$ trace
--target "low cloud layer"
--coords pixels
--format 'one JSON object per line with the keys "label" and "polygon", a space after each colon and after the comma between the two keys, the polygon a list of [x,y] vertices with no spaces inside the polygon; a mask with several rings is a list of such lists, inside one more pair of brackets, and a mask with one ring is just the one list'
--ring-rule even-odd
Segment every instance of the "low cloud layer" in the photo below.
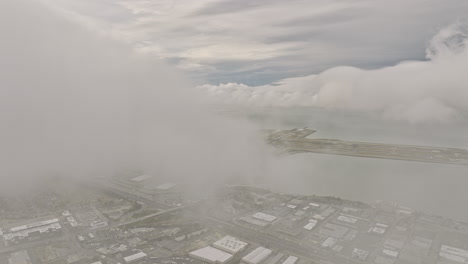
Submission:
{"label": "low cloud layer", "polygon": [[2,37],[0,44],[0,194],[24,190],[51,176],[84,178],[110,175],[128,169],[139,169],[161,178],[203,186],[234,180],[242,181],[258,172],[258,153],[262,148],[249,124],[220,118],[206,109],[204,102],[193,90],[192,85],[183,75],[156,61],[137,55],[105,38],[101,38],[63,19],[39,4],[21,0],[2,0],[0,4],[0,30]]}
{"label": "low cloud layer", "polygon": [[468,76],[465,72],[468,68],[468,38],[466,25],[458,23],[442,30],[432,38],[426,52],[427,61],[405,61],[393,66],[372,70],[367,70],[354,67],[335,67],[316,75],[285,79],[269,85],[259,86],[252,86],[236,83],[229,83],[217,85],[205,85],[198,87],[217,100],[227,103],[254,106],[281,106],[285,107],[302,106],[370,113],[374,113],[389,119],[403,120],[413,123],[438,122],[448,122],[467,117],[468,109]]}
{"label": "low cloud layer", "polygon": [[[402,58],[414,53],[408,48],[420,43],[424,35],[407,39],[412,45],[396,45],[404,37],[392,35],[389,30],[373,30],[387,36],[382,47],[374,50],[381,42],[361,46],[337,38],[338,49],[328,41],[344,32],[350,32],[345,39],[366,42],[378,36],[367,31],[351,30],[366,24],[378,27],[377,23],[363,22],[354,13],[337,19],[335,9],[302,8],[306,1],[254,1],[247,9],[233,1],[59,0],[41,0],[74,4],[94,13],[96,18],[103,14],[115,24],[93,22],[87,17],[73,17],[91,27],[82,28],[66,21],[72,13],[51,11],[29,0],[1,0],[0,5],[0,158],[0,195],[25,191],[52,176],[65,176],[83,179],[120,172],[125,169],[141,169],[164,180],[180,181],[201,187],[203,194],[217,183],[260,183],[282,192],[327,195],[370,202],[377,199],[385,199],[443,214],[466,218],[466,167],[311,154],[272,157],[256,133],[259,126],[267,128],[309,126],[318,130],[317,137],[393,143],[467,147],[466,123],[447,126],[408,126],[402,122],[370,121],[350,111],[326,111],[332,109],[376,112],[389,118],[423,122],[464,118],[466,98],[466,38],[456,26],[443,31],[433,40],[427,61],[416,61],[371,71],[348,67],[334,68],[318,75],[283,80],[273,85],[255,87],[237,84],[201,87],[216,99],[237,105],[277,105],[289,108],[264,108],[266,117],[254,113],[255,127],[245,121],[214,115],[184,75],[151,58],[147,53],[142,56],[135,55],[129,48],[89,32],[113,33],[134,43],[141,35],[156,38],[141,46],[176,61],[180,54],[193,54],[179,60],[181,64],[188,62],[216,70],[203,74],[221,76],[226,66],[237,76],[261,78],[257,70],[271,69],[267,74],[294,76],[299,68],[313,71],[313,65],[329,66],[323,61],[310,59],[319,54],[332,63],[331,55],[343,62],[343,52],[366,62],[376,54],[389,58],[396,54],[383,52],[399,46]],[[369,1],[313,1],[318,5],[335,2],[339,5],[380,3],[384,11],[390,5],[431,3],[424,9],[405,8],[391,9],[380,25],[393,16],[395,11],[429,14],[444,14],[431,21],[435,26],[463,11],[464,1]],[[288,42],[288,33],[299,35],[317,21],[336,26],[336,19],[347,23],[339,23],[338,30],[314,40],[328,39],[323,46],[300,42],[305,49],[286,49],[288,56],[282,57],[277,48]],[[257,51],[265,51],[264,37],[274,33],[280,43],[258,56]],[[295,20],[283,14],[297,14],[296,10],[325,14]],[[208,43],[222,43],[244,50],[224,54],[224,45],[213,45],[198,53]],[[269,21],[254,29],[251,22],[235,23],[246,15],[252,20]],[[291,28],[282,32],[265,30],[274,22]],[[296,105],[321,107],[320,111],[292,111]],[[421,27],[409,27],[406,37],[426,26],[426,19]],[[178,3],[184,12],[169,11],[172,3]],[[235,58],[241,52],[245,61],[230,62],[226,57]],[[238,38],[243,25],[248,25],[249,33]],[[215,63],[209,59],[213,53],[220,57]],[[400,21],[396,25],[389,25],[393,30],[401,28]],[[318,28],[334,29],[319,23]],[[256,56],[265,58],[259,65]],[[283,5],[296,2],[286,10]],[[354,44],[349,51],[346,43]],[[348,23],[351,16],[356,24]],[[364,54],[355,49],[370,51]],[[375,61],[386,61],[376,56]],[[283,65],[280,69],[271,65]]]}

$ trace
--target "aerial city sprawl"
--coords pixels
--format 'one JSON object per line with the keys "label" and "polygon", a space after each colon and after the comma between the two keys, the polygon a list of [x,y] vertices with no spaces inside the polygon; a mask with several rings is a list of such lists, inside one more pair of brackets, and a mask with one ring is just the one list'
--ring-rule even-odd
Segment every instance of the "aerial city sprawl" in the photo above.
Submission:
{"label": "aerial city sprawl", "polygon": [[[294,264],[317,263],[323,264],[360,263],[392,264],[397,263],[433,263],[443,264],[468,263],[468,251],[464,249],[468,242],[468,224],[438,216],[426,214],[398,204],[382,201],[368,204],[332,197],[308,196],[279,193],[258,187],[244,186],[221,186],[209,197],[187,197],[184,185],[170,182],[158,182],[150,175],[131,172],[108,179],[100,179],[93,183],[79,184],[79,188],[69,192],[58,189],[44,191],[27,197],[1,199],[1,228],[0,263],[17,264],[156,264],[200,264],[204,263],[219,264],[241,263],[246,264]],[[64,189],[69,183],[61,182]]]}

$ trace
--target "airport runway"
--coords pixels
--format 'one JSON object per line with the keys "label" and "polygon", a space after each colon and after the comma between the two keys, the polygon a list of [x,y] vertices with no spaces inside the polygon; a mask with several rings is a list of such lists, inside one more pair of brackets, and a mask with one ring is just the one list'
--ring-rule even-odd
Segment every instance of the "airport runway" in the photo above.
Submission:
{"label": "airport runway", "polygon": [[267,137],[267,141],[271,144],[289,153],[304,153],[308,152],[315,153],[361,157],[400,160],[436,163],[463,165],[468,165],[468,151],[464,149],[422,146],[374,143],[362,142],[345,141],[333,139],[313,139],[308,137],[316,131],[307,128],[303,129],[299,129],[275,131],[270,131]]}

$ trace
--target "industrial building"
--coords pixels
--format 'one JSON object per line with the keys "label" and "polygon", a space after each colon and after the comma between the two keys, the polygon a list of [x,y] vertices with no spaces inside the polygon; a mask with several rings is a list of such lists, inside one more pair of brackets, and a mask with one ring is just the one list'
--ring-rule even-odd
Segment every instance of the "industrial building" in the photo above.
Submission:
{"label": "industrial building", "polygon": [[227,262],[232,259],[233,255],[231,254],[210,246],[209,246],[190,252],[189,255],[194,258],[199,260],[213,264],[222,264]]}
{"label": "industrial building", "polygon": [[398,257],[399,253],[398,251],[387,249],[383,249],[382,253],[385,255],[396,259]]}
{"label": "industrial building", "polygon": [[468,261],[468,250],[463,249],[449,246],[447,245],[442,245],[439,254],[440,257],[450,261],[461,263],[467,263]]}
{"label": "industrial building", "polygon": [[94,229],[100,228],[108,226],[108,223],[104,221],[96,221],[91,223],[90,222],[90,226],[93,230]]}
{"label": "industrial building", "polygon": [[242,217],[238,219],[245,222],[247,222],[246,223],[262,227],[265,227],[269,225],[270,223],[254,218],[250,216],[246,216],[248,217]]}
{"label": "industrial building", "polygon": [[258,264],[265,260],[267,258],[272,254],[272,250],[262,247],[258,247],[253,251],[249,253],[249,254],[242,258],[242,262],[248,264]]}
{"label": "industrial building", "polygon": [[376,225],[369,230],[369,232],[375,234],[379,235],[383,235],[386,231],[386,230],[388,227],[388,225],[377,223]]}
{"label": "industrial building", "polygon": [[131,181],[136,182],[142,182],[146,180],[151,178],[151,176],[147,174],[142,174],[144,175],[141,175],[137,177],[131,179]]}
{"label": "industrial building", "polygon": [[69,224],[73,227],[77,227],[79,225],[75,218],[72,216],[67,216],[66,218]]}
{"label": "industrial building", "polygon": [[[61,231],[61,225],[56,222],[44,225],[40,225],[36,223],[29,225],[13,228],[9,230],[21,230],[2,235],[5,241],[8,245],[20,242],[27,239],[34,239],[40,237],[38,236],[47,235]],[[46,221],[40,223],[46,223]],[[34,226],[31,229],[30,226]]]}
{"label": "industrial building", "polygon": [[130,255],[126,257],[124,257],[124,261],[127,263],[131,263],[144,258],[148,255],[147,254],[143,252],[138,252],[138,253]]}
{"label": "industrial building", "polygon": [[226,236],[221,239],[217,241],[213,244],[213,247],[227,252],[233,254],[235,254],[245,249],[248,244],[248,243],[242,241],[234,237],[230,236]]}
{"label": "industrial building", "polygon": [[365,250],[357,248],[354,248],[352,252],[352,257],[355,258],[360,259],[358,260],[364,261],[366,260],[369,254],[369,252]]}
{"label": "industrial building", "polygon": [[25,250],[20,250],[22,251],[18,251],[11,254],[8,261],[8,264],[30,264],[32,263],[27,251]]}
{"label": "industrial building", "polygon": [[298,258],[299,257],[293,256],[289,256],[286,260],[281,263],[284,264],[295,264],[297,262]]}
{"label": "industrial building", "polygon": [[258,212],[254,214],[253,213],[252,217],[258,219],[268,222],[272,222],[277,219],[277,217],[267,214],[260,212]]}
{"label": "industrial building", "polygon": [[320,205],[316,203],[311,203],[313,202],[309,203],[309,206],[315,208],[320,208]]}
{"label": "industrial building", "polygon": [[314,219],[310,219],[309,221],[310,222],[306,224],[303,228],[307,230],[311,230],[317,225],[318,221]]}
{"label": "industrial building", "polygon": [[351,224],[352,224],[356,223],[358,219],[355,218],[350,216],[344,215],[343,214],[339,216],[338,215],[337,220]]}
{"label": "industrial building", "polygon": [[53,218],[51,219],[45,220],[31,223],[29,224],[13,227],[9,228],[9,232],[16,232],[37,227],[51,224],[56,223],[58,223],[59,220],[57,218]]}
{"label": "industrial building", "polygon": [[303,201],[299,199],[294,199],[292,200],[287,203],[287,207],[291,209],[295,209],[303,203]]}
{"label": "industrial building", "polygon": [[321,246],[325,248],[331,248],[337,243],[337,239],[333,237],[329,237],[324,241],[322,242]]}

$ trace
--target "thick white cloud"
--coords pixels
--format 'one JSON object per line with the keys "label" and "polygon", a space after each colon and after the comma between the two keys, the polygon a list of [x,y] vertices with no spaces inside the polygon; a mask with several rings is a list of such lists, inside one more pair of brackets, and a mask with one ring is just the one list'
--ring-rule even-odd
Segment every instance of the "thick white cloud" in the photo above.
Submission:
{"label": "thick white cloud", "polygon": [[218,116],[205,109],[204,100],[196,94],[192,84],[182,75],[164,64],[138,55],[105,38],[101,38],[56,16],[41,5],[27,0],[1,0],[0,5],[0,30],[2,37],[0,44],[0,193],[23,191],[50,176],[67,176],[81,179],[96,176],[110,175],[128,169],[143,170],[150,174],[195,186],[203,186],[204,191],[215,183],[249,178],[261,169],[257,158],[262,159],[263,141],[258,140],[250,124],[246,122],[235,122]]}
{"label": "thick white cloud", "polygon": [[40,0],[60,8],[94,29],[121,39],[143,51],[165,58],[182,68],[209,82],[240,82],[252,84],[265,83],[282,78],[312,74],[334,66],[345,65],[373,68],[396,63],[402,60],[424,58],[424,53],[420,48],[440,29],[465,16],[468,12],[468,2],[464,0],[392,0],[325,0],[309,1],[293,0],[287,1],[267,0],[111,0]]}
{"label": "thick white cloud", "polygon": [[442,30],[434,36],[427,50],[427,61],[406,61],[394,66],[371,70],[366,70],[353,67],[335,67],[316,75],[285,79],[271,85],[257,86],[253,87],[242,84],[232,83],[217,85],[204,85],[199,87],[219,101],[244,105],[267,106],[311,106],[325,108],[379,113],[386,118],[404,120],[414,123],[418,123],[432,121],[445,122],[466,116],[468,109],[468,73],[468,37],[462,25],[458,24]]}

